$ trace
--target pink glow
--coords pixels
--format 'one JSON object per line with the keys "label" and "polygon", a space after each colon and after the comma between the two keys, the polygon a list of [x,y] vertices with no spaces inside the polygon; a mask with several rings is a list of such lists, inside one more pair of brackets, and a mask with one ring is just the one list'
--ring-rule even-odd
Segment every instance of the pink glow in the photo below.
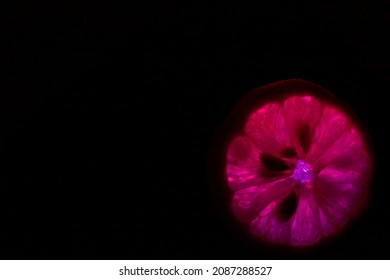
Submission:
{"label": "pink glow", "polygon": [[295,180],[299,181],[302,184],[306,183],[311,184],[312,184],[315,178],[314,170],[313,169],[311,165],[302,160],[298,160],[294,170],[294,172],[291,177]]}
{"label": "pink glow", "polygon": [[[264,241],[293,246],[303,246],[314,245],[326,237],[339,233],[362,208],[366,199],[372,165],[371,157],[361,128],[346,108],[341,106],[338,99],[323,89],[311,83],[300,80],[291,80],[274,84],[258,89],[251,93],[252,109],[248,110],[248,106],[237,107],[235,116],[244,116],[236,129],[231,131],[225,152],[224,175],[226,184],[231,191],[231,206],[235,216],[249,227],[254,236]],[[266,92],[273,97],[266,97]],[[243,108],[248,111],[239,111]]]}

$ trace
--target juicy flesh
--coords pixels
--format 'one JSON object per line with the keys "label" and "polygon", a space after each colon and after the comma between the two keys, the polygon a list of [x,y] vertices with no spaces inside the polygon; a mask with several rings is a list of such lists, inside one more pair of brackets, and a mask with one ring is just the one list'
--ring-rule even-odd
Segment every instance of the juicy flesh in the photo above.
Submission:
{"label": "juicy flesh", "polygon": [[[229,188],[233,191],[232,208],[237,218],[249,224],[254,235],[267,241],[295,246],[313,245],[325,237],[338,232],[343,229],[351,216],[358,211],[365,195],[371,167],[370,157],[360,132],[356,126],[339,108],[315,98],[309,94],[293,96],[281,101],[267,104],[259,108],[248,117],[243,133],[234,137],[230,143],[227,153],[226,177]],[[294,191],[297,195],[297,206],[287,220],[278,220],[278,212],[282,203]]]}

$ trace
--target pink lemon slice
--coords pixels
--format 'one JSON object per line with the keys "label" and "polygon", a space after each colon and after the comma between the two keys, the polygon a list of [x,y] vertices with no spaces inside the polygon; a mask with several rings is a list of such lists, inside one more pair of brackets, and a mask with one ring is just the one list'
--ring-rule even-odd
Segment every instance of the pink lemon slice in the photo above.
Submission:
{"label": "pink lemon slice", "polygon": [[352,112],[334,95],[313,83],[302,80],[288,80],[271,84],[251,91],[241,100],[223,126],[219,141],[221,147],[222,181],[229,194],[230,204],[234,217],[244,224],[255,238],[271,244],[282,244],[294,247],[303,246],[310,246],[318,243],[325,238],[341,232],[347,225],[362,209],[367,199],[373,164],[366,133]]}

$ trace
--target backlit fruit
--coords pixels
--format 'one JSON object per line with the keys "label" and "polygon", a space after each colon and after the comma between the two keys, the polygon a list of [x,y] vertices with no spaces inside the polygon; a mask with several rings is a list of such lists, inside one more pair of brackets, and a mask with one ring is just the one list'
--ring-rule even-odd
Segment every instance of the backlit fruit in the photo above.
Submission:
{"label": "backlit fruit", "polygon": [[316,244],[325,238],[341,232],[351,220],[356,217],[366,202],[373,164],[365,132],[352,112],[334,95],[313,83],[302,80],[286,80],[255,89],[243,97],[221,128],[215,139],[213,158],[216,165],[215,172],[228,195],[232,215],[248,229],[252,236],[267,243],[283,244],[290,246],[307,246]]}

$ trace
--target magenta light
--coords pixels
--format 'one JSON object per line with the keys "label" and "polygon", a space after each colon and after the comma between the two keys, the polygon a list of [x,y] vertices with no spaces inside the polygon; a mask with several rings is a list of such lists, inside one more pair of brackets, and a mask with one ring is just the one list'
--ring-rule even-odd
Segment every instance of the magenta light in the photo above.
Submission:
{"label": "magenta light", "polygon": [[294,246],[306,246],[316,244],[325,238],[340,233],[365,205],[372,168],[372,161],[367,142],[367,136],[350,110],[334,95],[314,84],[303,80],[287,80],[255,89],[242,99],[221,129],[215,147],[221,152],[216,156],[220,158],[222,184],[229,193],[230,205],[235,217],[247,226],[254,237],[266,242]]}
{"label": "magenta light", "polygon": [[291,176],[292,178],[302,184],[309,183],[307,184],[311,184],[314,182],[315,176],[314,170],[310,164],[301,159],[298,159],[296,164],[295,167],[294,172]]}

